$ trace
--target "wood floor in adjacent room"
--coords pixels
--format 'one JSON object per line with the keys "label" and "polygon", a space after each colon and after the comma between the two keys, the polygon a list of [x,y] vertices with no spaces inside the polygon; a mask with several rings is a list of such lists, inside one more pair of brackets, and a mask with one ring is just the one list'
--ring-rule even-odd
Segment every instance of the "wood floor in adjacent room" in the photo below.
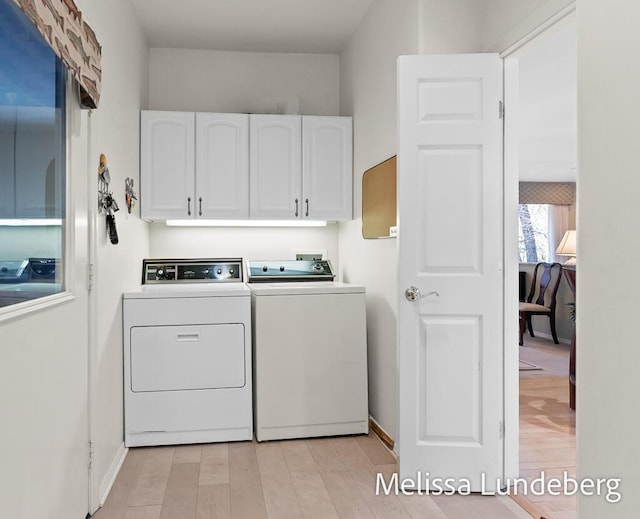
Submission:
{"label": "wood floor in adjacent room", "polygon": [[[520,475],[529,480],[540,477],[542,470],[547,478],[562,478],[565,471],[571,479],[576,477],[576,457],[575,412],[569,408],[568,357],[568,345],[556,345],[544,339],[531,338],[526,334],[524,347],[520,348],[520,358],[542,369],[520,371]],[[536,496],[529,494],[524,505],[536,518],[555,519],[576,519],[576,496],[554,496],[548,495]]]}

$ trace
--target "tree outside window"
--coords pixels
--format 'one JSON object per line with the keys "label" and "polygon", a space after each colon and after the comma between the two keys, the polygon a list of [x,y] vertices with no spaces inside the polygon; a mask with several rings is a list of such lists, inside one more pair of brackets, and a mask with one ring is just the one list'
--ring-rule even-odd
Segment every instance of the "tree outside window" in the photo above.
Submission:
{"label": "tree outside window", "polygon": [[519,204],[519,252],[520,262],[536,263],[539,262],[547,262],[551,260],[549,243],[550,233],[550,217],[549,205],[545,204]]}

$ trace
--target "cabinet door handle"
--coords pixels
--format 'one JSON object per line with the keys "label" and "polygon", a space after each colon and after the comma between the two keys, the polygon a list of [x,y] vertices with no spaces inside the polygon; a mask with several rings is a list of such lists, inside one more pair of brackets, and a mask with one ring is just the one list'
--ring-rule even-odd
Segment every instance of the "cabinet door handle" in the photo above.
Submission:
{"label": "cabinet door handle", "polygon": [[188,197],[188,209],[187,213],[190,217],[191,213],[191,197]]}
{"label": "cabinet door handle", "polygon": [[307,198],[305,199],[306,205],[306,217],[309,217],[309,199]]}
{"label": "cabinet door handle", "polygon": [[295,217],[298,217],[299,212],[298,211],[298,203],[299,201],[296,197],[295,202]]}
{"label": "cabinet door handle", "polygon": [[199,197],[199,216],[202,216],[202,201],[203,201],[202,197]]}

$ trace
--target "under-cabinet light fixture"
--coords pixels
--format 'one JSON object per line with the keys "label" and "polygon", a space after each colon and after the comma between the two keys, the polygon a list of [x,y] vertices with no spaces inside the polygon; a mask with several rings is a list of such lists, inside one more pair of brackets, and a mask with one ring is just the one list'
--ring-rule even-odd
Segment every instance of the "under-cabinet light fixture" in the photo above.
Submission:
{"label": "under-cabinet light fixture", "polygon": [[327,221],[307,220],[226,220],[220,219],[214,220],[198,219],[192,220],[166,220],[166,226],[197,227],[326,227]]}

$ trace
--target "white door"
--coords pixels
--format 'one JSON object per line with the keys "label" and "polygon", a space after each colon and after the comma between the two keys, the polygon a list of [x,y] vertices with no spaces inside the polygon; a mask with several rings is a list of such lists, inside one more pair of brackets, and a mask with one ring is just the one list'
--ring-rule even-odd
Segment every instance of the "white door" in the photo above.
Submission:
{"label": "white door", "polygon": [[502,126],[499,104],[502,98],[502,63],[497,55],[404,56],[399,59],[399,133],[398,158],[399,258],[399,314],[400,478],[452,478],[470,491],[495,490],[497,479],[503,476],[503,205]]}
{"label": "white door", "polygon": [[293,115],[279,115],[251,114],[250,119],[250,217],[266,219],[298,219],[302,217],[301,174],[301,117]]}
{"label": "white door", "polygon": [[196,216],[202,218],[235,218],[240,219],[249,217],[249,115],[242,114],[196,113]]}
{"label": "white door", "polygon": [[148,220],[174,218],[195,218],[194,179],[194,149],[195,143],[194,112],[185,112],[141,111],[141,190],[140,195],[141,217]]}
{"label": "white door", "polygon": [[314,220],[328,220],[343,221],[352,219],[352,192],[353,176],[352,153],[352,117],[302,116],[303,194],[303,218]]}

